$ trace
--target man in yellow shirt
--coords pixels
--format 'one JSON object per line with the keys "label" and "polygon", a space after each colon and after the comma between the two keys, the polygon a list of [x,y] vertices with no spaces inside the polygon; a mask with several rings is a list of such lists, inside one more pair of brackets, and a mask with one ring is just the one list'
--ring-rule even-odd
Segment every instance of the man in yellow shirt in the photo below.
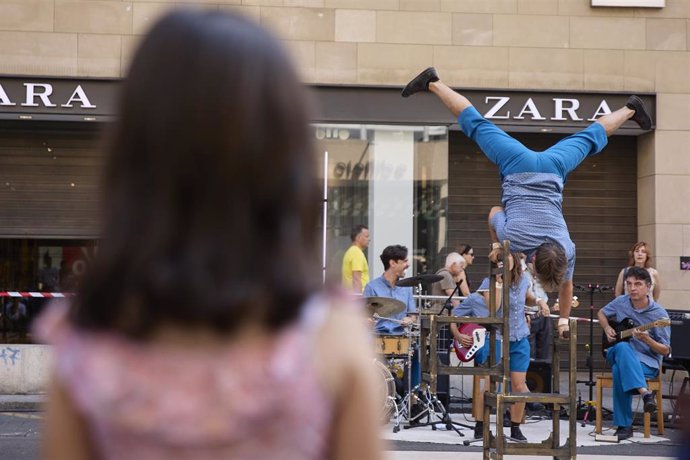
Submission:
{"label": "man in yellow shirt", "polygon": [[352,244],[348,250],[344,254],[342,266],[342,278],[343,284],[347,290],[350,290],[356,293],[362,293],[364,288],[369,281],[369,274],[368,263],[363,251],[368,247],[369,241],[369,231],[367,226],[360,224],[354,227],[351,233]]}

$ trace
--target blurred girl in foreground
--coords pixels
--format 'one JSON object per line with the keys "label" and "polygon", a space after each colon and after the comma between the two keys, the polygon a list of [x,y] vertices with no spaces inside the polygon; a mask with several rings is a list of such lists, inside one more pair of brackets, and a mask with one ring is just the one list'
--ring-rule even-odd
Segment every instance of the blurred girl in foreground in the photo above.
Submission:
{"label": "blurred girl in foreground", "polygon": [[97,258],[72,305],[55,304],[41,320],[37,329],[45,340],[54,344],[56,360],[43,437],[45,458],[79,459],[378,458],[379,408],[371,389],[374,369],[362,318],[355,317],[344,299],[316,292],[319,284],[316,250],[317,192],[304,92],[281,45],[262,28],[240,17],[210,12],[175,12],[162,18],[143,41],[124,84],[117,122],[107,148],[102,198],[102,237]]}

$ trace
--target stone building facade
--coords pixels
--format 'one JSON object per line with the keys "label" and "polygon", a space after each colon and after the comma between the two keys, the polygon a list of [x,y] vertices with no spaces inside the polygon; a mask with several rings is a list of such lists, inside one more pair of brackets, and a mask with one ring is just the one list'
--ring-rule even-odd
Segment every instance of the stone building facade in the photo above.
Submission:
{"label": "stone building facade", "polygon": [[[286,43],[306,84],[363,87],[400,87],[428,64],[437,67],[448,84],[457,88],[540,91],[596,94],[601,92],[618,94],[639,93],[653,95],[656,102],[656,129],[636,137],[636,155],[637,239],[649,242],[654,250],[653,264],[663,276],[662,304],[673,309],[690,309],[690,271],[680,270],[680,256],[690,256],[690,25],[690,0],[666,0],[664,8],[592,7],[590,0],[202,0],[198,1],[132,0],[0,0],[0,74],[9,77],[61,77],[71,79],[120,78],[125,74],[131,54],[151,23],[165,11],[179,6],[241,12],[273,30]],[[617,257],[623,264],[624,252]]]}

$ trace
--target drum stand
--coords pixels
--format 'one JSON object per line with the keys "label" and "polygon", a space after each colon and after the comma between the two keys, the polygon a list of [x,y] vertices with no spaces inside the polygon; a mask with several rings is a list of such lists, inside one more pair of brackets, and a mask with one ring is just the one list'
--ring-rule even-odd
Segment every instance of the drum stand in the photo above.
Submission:
{"label": "drum stand", "polygon": [[[439,400],[436,395],[426,383],[422,383],[411,389],[411,360],[412,354],[408,359],[410,372],[408,372],[408,392],[403,401],[403,405],[407,409],[408,423],[402,427],[405,429],[430,426],[436,431],[438,424],[444,424],[447,430],[454,430],[460,437],[464,437],[457,426],[472,429],[472,426],[453,421],[444,405]],[[457,283],[456,288],[445,302],[439,314],[448,308],[448,315],[452,313],[451,299],[459,289],[460,283]],[[412,406],[413,398],[417,400],[417,404],[422,406],[422,410],[418,413],[412,416]],[[426,418],[426,422],[419,422],[422,418]],[[437,337],[432,337],[431,340],[437,340]],[[432,357],[432,359],[437,359],[437,357]]]}
{"label": "drum stand", "polygon": [[[393,426],[393,433],[399,432],[401,419],[406,418],[410,423],[412,405],[411,398],[412,390],[411,385],[412,363],[412,359],[414,355],[414,346],[412,326],[408,326],[405,330],[404,336],[408,337],[410,345],[406,356],[403,360],[406,369],[407,393],[402,398],[394,391],[395,396],[388,395],[384,407],[390,406],[393,412],[392,417],[394,417]],[[390,366],[392,361],[396,359],[396,354],[391,356],[385,357],[386,365]],[[400,359],[401,355],[397,355],[397,359]],[[391,321],[397,322],[396,319]]]}
{"label": "drum stand", "polygon": [[[422,409],[418,414],[412,415],[410,411],[408,414],[408,424],[403,426],[404,429],[431,426],[433,431],[437,429],[436,424],[444,424],[447,430],[452,430],[462,437],[464,436],[457,427],[459,426],[471,429],[474,427],[453,421],[443,404],[439,401],[437,397],[431,390],[427,384],[423,383],[418,385],[409,393],[404,397],[410,407],[413,398],[417,400],[417,404],[421,405]],[[425,417],[425,422],[417,421]]]}

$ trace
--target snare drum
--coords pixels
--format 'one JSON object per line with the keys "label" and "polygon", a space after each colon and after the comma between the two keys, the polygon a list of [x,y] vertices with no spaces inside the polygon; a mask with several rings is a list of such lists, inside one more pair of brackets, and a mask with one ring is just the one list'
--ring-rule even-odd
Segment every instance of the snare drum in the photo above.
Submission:
{"label": "snare drum", "polygon": [[407,355],[410,349],[411,341],[409,337],[400,335],[392,335],[388,336],[384,335],[380,335],[376,337],[376,342],[377,350],[382,354],[387,356],[394,355]]}

